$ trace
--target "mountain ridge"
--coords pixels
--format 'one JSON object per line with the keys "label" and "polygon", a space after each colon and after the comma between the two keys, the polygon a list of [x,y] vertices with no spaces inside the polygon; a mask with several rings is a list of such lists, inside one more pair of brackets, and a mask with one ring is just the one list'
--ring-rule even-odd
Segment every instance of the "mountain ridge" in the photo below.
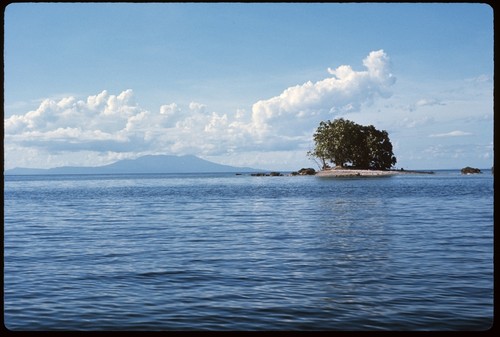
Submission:
{"label": "mountain ridge", "polygon": [[52,174],[151,174],[174,173],[227,173],[252,172],[263,171],[257,169],[246,167],[237,167],[215,163],[192,155],[177,156],[173,155],[147,155],[132,159],[124,159],[107,165],[91,167],[65,166],[46,169],[28,168],[18,167],[4,171],[4,175],[29,175]]}

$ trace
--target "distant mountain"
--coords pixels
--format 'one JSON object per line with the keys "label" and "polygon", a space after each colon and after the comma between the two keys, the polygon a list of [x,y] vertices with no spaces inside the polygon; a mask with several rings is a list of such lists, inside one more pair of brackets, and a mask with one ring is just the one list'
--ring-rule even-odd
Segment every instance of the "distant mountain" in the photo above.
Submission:
{"label": "distant mountain", "polygon": [[236,167],[214,163],[197,157],[192,155],[181,156],[165,155],[148,155],[134,159],[121,160],[108,165],[95,167],[76,167],[68,166],[46,169],[15,168],[5,171],[4,175],[25,175],[48,174],[125,174],[148,173],[221,173],[256,172],[261,170],[245,167]]}

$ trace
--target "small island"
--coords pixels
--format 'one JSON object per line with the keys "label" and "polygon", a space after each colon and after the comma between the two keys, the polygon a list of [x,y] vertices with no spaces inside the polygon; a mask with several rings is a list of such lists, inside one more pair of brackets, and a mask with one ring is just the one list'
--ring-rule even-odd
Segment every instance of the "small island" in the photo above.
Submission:
{"label": "small island", "polygon": [[[308,155],[314,159],[319,160],[319,165],[322,169],[315,174],[320,177],[339,177],[384,176],[421,173],[428,174],[433,172],[424,171],[396,170],[392,168],[396,164],[397,160],[393,153],[393,148],[386,130],[377,130],[373,125],[365,126],[357,124],[351,121],[340,118],[333,121],[321,122],[314,135],[315,149],[308,152]],[[333,168],[329,165],[334,164]]]}
{"label": "small island", "polygon": [[[393,153],[393,148],[387,132],[378,130],[372,125],[365,126],[340,118],[333,121],[322,121],[314,134],[315,149],[307,153],[310,158],[314,160],[320,168],[319,172],[312,168],[303,168],[298,171],[291,172],[289,176],[299,176],[314,175],[320,177],[362,177],[387,176],[409,174],[433,174],[433,171],[421,171],[398,169],[393,169],[397,161]],[[252,173],[251,176],[284,176],[278,172]]]}
{"label": "small island", "polygon": [[387,176],[397,175],[412,174],[434,174],[434,171],[426,171],[404,170],[378,170],[360,169],[344,168],[340,168],[336,167],[336,168],[325,169],[320,171],[316,173],[316,176],[321,177],[364,177]]}
{"label": "small island", "polygon": [[[461,174],[466,174],[464,175],[473,174],[477,174],[482,173],[480,169],[478,168],[473,168],[468,166],[466,167],[461,169]],[[493,173],[493,170],[492,171]]]}

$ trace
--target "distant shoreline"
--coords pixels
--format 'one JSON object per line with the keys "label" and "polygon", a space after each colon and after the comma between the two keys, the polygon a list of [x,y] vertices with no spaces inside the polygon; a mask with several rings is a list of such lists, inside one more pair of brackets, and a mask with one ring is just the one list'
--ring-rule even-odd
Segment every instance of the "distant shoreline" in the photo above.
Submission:
{"label": "distant shoreline", "polygon": [[350,177],[363,176],[361,177],[370,176],[389,176],[393,175],[414,174],[434,174],[434,171],[426,171],[404,170],[373,170],[351,169],[340,169],[334,168],[320,171],[316,173],[316,176],[323,177]]}

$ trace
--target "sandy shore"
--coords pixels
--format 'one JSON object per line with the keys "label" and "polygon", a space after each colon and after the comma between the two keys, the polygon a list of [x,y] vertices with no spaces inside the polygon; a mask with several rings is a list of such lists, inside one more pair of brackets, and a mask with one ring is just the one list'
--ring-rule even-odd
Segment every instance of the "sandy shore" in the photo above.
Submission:
{"label": "sandy shore", "polygon": [[317,172],[315,176],[324,177],[341,177],[372,176],[386,176],[406,174],[431,174],[434,172],[423,171],[389,170],[385,171],[379,170],[367,170],[345,169],[328,169],[330,170],[325,170]]}

